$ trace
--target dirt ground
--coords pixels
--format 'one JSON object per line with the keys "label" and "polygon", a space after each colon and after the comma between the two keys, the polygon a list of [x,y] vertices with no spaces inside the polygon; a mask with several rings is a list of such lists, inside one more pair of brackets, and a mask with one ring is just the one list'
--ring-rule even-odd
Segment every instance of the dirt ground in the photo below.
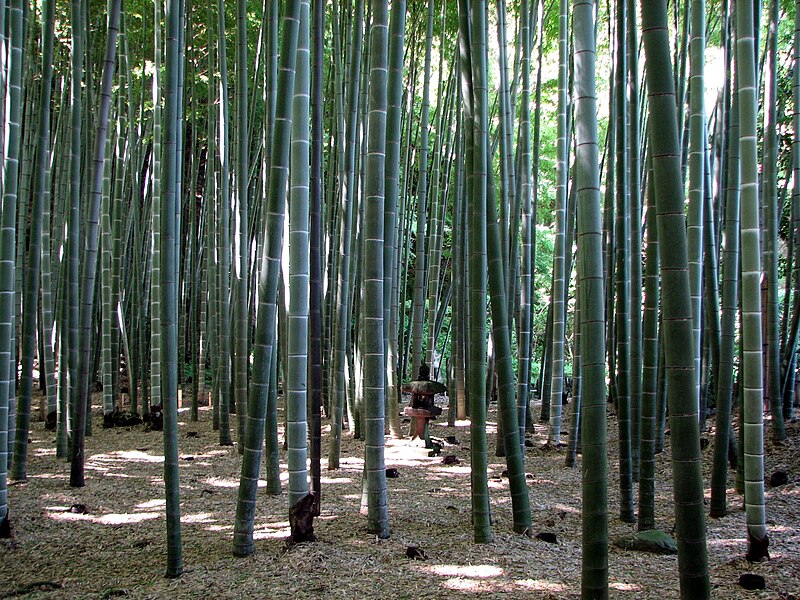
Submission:
{"label": "dirt ground", "polygon": [[[446,445],[438,458],[408,440],[387,439],[386,465],[397,469],[400,477],[388,480],[391,538],[382,541],[365,532],[366,519],[360,512],[364,442],[343,435],[341,469],[323,472],[322,516],[314,522],[319,541],[286,549],[284,541],[289,534],[286,480],[283,496],[260,494],[256,517],[256,552],[249,558],[235,558],[230,550],[241,460],[235,447],[219,447],[208,409],[202,410],[199,423],[190,423],[188,408],[179,414],[182,533],[186,571],[179,579],[165,579],[165,531],[161,432],[147,432],[143,426],[104,430],[96,409],[93,436],[87,440],[86,488],[70,489],[68,464],[55,456],[54,435],[37,422],[32,426],[27,483],[13,483],[8,490],[14,539],[0,544],[0,597],[51,598],[340,598],[345,599],[501,597],[506,598],[579,598],[580,585],[580,457],[576,468],[564,468],[564,451],[542,448],[547,430],[539,424],[526,458],[534,532],[556,533],[557,545],[511,533],[510,498],[503,459],[494,457],[496,415],[492,406],[489,416],[489,469],[494,542],[474,545],[470,520],[469,429],[467,421],[448,429],[444,418],[431,428],[434,437],[455,436],[460,444]],[[707,520],[709,562],[714,598],[800,598],[800,423],[789,423],[789,439],[781,445],[767,444],[766,471],[787,470],[790,483],[766,491],[771,560],[756,565],[745,562],[745,518],[730,476],[729,517]],[[621,550],[611,545],[609,554],[611,598],[678,598],[677,558]],[[615,420],[609,417],[609,531],[612,540],[636,528],[619,520]],[[668,446],[657,462],[657,526],[666,532],[674,528]],[[765,576],[767,590],[749,593],[738,586],[738,577],[747,571]],[[409,544],[418,544],[429,558],[411,561],[405,554]],[[703,451],[707,486],[714,443]],[[445,466],[441,456],[454,454],[461,462]],[[86,514],[69,512],[74,503],[86,505]]]}

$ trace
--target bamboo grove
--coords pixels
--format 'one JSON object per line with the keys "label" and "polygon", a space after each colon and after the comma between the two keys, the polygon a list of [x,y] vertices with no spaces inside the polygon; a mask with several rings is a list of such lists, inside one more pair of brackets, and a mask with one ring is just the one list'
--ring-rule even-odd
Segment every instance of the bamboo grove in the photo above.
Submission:
{"label": "bamboo grove", "polygon": [[[475,543],[493,541],[486,457],[491,450],[507,460],[514,532],[531,535],[531,517],[524,463],[526,435],[538,421],[548,425],[548,445],[564,449],[566,468],[582,465],[583,596],[608,597],[608,518],[654,529],[654,456],[670,446],[682,598],[709,597],[704,489],[711,487],[710,518],[726,516],[729,472],[746,507],[748,560],[764,559],[769,544],[764,499],[764,435],[781,441],[793,416],[800,306],[800,2],[725,0],[552,0],[416,2],[379,0],[193,1],[4,0],[0,12],[0,123],[3,127],[0,247],[0,515],[9,533],[8,480],[27,480],[27,439],[32,419],[47,419],[56,430],[56,452],[70,464],[70,486],[84,486],[84,457],[92,435],[92,402],[105,414],[162,412],[168,547],[167,576],[182,573],[177,421],[179,409],[212,418],[221,445],[236,445],[242,461],[233,538],[234,554],[251,555],[259,477],[270,494],[280,494],[281,431],[289,469],[287,510],[312,497],[317,512],[326,499],[320,471],[339,468],[342,435],[365,440],[363,509],[367,529],[381,538],[390,536],[391,508],[384,463],[384,436],[401,437],[401,382],[417,379],[424,365],[448,386],[448,422],[470,419],[472,524]],[[608,473],[607,406],[619,427],[619,473]],[[714,430],[713,476],[702,480],[700,440],[707,428]],[[487,448],[487,406],[497,403],[498,447]],[[608,506],[608,484],[619,480],[620,506]]]}

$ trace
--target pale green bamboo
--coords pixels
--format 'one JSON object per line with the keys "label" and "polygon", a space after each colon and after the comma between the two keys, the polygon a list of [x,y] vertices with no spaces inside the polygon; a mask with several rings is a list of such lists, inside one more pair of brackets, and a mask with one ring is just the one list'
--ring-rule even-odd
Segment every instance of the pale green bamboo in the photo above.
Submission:
{"label": "pale green bamboo", "polygon": [[517,533],[531,535],[531,513],[526,481],[523,448],[521,440],[515,393],[516,389],[511,354],[511,338],[507,309],[506,286],[503,278],[501,238],[494,199],[494,194],[490,191],[487,200],[487,248],[489,281],[493,335],[498,382],[498,403],[499,419],[502,423],[502,432],[512,504],[513,520],[513,530]]}
{"label": "pale green bamboo", "polygon": [[225,7],[224,0],[217,0],[217,52],[219,72],[218,157],[220,170],[219,175],[219,194],[217,198],[219,215],[218,242],[219,267],[217,271],[218,336],[217,387],[218,391],[219,437],[219,445],[232,445],[230,425],[231,355],[230,348],[231,342],[230,327],[231,321],[229,292],[231,288],[230,275],[231,254],[230,243],[230,149],[228,81],[226,42]]}
{"label": "pale green bamboo", "polygon": [[[430,120],[429,116],[432,63],[432,49],[435,8],[433,0],[428,0],[427,17],[427,25],[421,111],[418,160],[417,200],[415,238],[414,284],[412,307],[412,324],[411,341],[412,371],[410,375],[411,379],[417,379],[423,359],[423,331],[425,316],[426,280],[428,255],[426,233],[427,229],[428,183],[428,153]],[[429,329],[434,326],[428,323]]]}
{"label": "pale green bamboo", "polygon": [[660,248],[660,274],[663,288],[671,291],[662,295],[662,315],[670,425],[679,579],[682,598],[708,598],[709,588],[698,415],[697,388],[694,361],[691,301],[684,196],[681,173],[680,141],[674,81],[669,57],[666,0],[641,1],[644,50],[648,66],[646,73],[648,91],[650,138],[653,161],[653,172],[656,195],[658,238],[670,242]]}
{"label": "pale green bamboo", "polygon": [[640,143],[640,128],[639,49],[636,0],[627,0],[627,32],[629,107],[628,138],[629,153],[630,237],[630,253],[631,257],[630,272],[631,283],[630,290],[630,323],[631,329],[630,342],[629,387],[631,402],[632,475],[635,482],[639,480],[641,435],[643,338],[642,297],[643,284],[642,275],[642,261],[635,258],[642,256],[642,211]]}
{"label": "pale green bamboo", "polygon": [[[453,331],[449,363],[452,370],[451,381],[452,389],[448,394],[448,426],[455,426],[455,420],[464,420],[466,416],[465,362],[466,348],[465,300],[465,258],[464,249],[466,238],[464,229],[466,221],[464,207],[466,201],[464,191],[465,176],[464,161],[458,160],[456,164],[456,190],[453,198],[452,221],[452,247],[453,265],[451,272],[453,299],[451,310],[451,320]],[[459,110],[457,118],[456,132],[457,156],[464,156],[464,144],[463,111]]]}
{"label": "pale green bamboo", "polygon": [[[0,532],[9,532],[2,537],[9,537],[11,532],[8,498],[7,475],[10,457],[9,446],[9,404],[11,393],[11,388],[14,384],[16,362],[12,363],[13,352],[12,347],[15,327],[14,308],[15,289],[16,219],[16,199],[7,201],[10,184],[6,184],[3,194],[2,213],[0,228],[0,306]],[[14,172],[18,169],[18,161],[6,160],[9,155],[14,156],[13,145],[18,145],[19,135],[9,135],[5,138],[10,148],[5,148],[4,180],[9,182],[9,171]],[[9,96],[11,112],[3,117],[9,119],[5,127],[10,127],[14,120],[14,114],[19,112],[18,89],[16,93]],[[6,64],[0,64],[0,85],[7,85]],[[49,2],[42,7],[50,15],[51,7]],[[0,7],[5,14],[5,2],[1,2]],[[5,25],[4,14],[0,19],[0,24]],[[5,35],[3,31],[0,37],[5,44]],[[13,91],[17,86],[10,86],[9,93]]]}
{"label": "pale green bamboo", "polygon": [[711,473],[711,504],[709,514],[713,517],[723,517],[727,514],[728,466],[728,447],[730,443],[733,396],[733,373],[736,350],[736,324],[739,302],[739,116],[738,95],[734,91],[731,109],[728,143],[727,178],[725,188],[725,233],[722,243],[722,316],[720,345],[719,374],[716,393],[717,407],[716,430],[714,437],[714,461]]}
{"label": "pale green bamboo", "polygon": [[[799,2],[795,2],[795,9],[796,13],[794,27],[793,54],[793,75],[792,98],[793,111],[792,127],[794,135],[792,146],[792,194],[791,198],[794,254],[795,259],[793,283],[794,295],[794,313],[800,325],[800,157],[800,9]],[[793,391],[787,393],[784,406],[785,412],[785,418],[790,419],[794,416],[794,385],[785,385],[785,389]],[[791,352],[794,359],[789,361],[791,366],[796,363],[796,342],[791,347],[788,343],[784,353]],[[793,370],[787,370],[787,383],[794,383]]]}
{"label": "pale green bamboo", "polygon": [[348,358],[347,353],[350,325],[349,314],[351,303],[351,253],[356,181],[355,171],[358,125],[359,91],[361,79],[361,41],[363,36],[364,0],[357,0],[354,17],[351,49],[353,49],[349,67],[349,78],[347,90],[347,113],[343,151],[340,190],[340,221],[338,234],[339,262],[336,284],[334,348],[331,420],[331,431],[329,448],[328,469],[339,468],[341,437],[346,390],[345,373]]}
{"label": "pale green bamboo", "polygon": [[[70,59],[70,125],[69,174],[67,178],[69,182],[69,193],[68,238],[67,246],[69,254],[67,261],[67,289],[68,315],[66,321],[68,329],[66,343],[69,358],[67,362],[69,370],[68,378],[69,394],[65,399],[69,421],[68,433],[75,436],[76,417],[74,407],[78,400],[78,349],[80,340],[78,330],[80,315],[80,294],[79,279],[80,275],[81,207],[81,166],[83,162],[83,118],[81,84],[83,79],[84,61],[84,50],[83,27],[80,18],[81,11],[80,0],[70,0],[70,24],[72,43]],[[77,444],[71,439],[70,460],[75,461]],[[84,463],[81,456],[80,463]]]}
{"label": "pale green bamboo", "polygon": [[691,0],[689,55],[689,142],[688,167],[689,177],[687,226],[690,280],[692,300],[692,312],[694,345],[694,371],[697,378],[698,392],[696,398],[700,399],[701,362],[702,292],[703,256],[703,215],[705,155],[707,151],[707,136],[704,100],[705,30],[705,0]]}
{"label": "pale green bamboo", "polygon": [[[247,4],[246,0],[237,0],[236,91],[236,110],[237,114],[235,179],[236,183],[235,198],[236,210],[234,216],[234,256],[232,272],[233,316],[233,377],[234,403],[236,408],[239,440],[244,434],[248,389],[249,347],[249,256],[250,250],[249,237],[249,171],[250,167],[248,125]],[[243,452],[243,444],[238,444],[239,453]]]}
{"label": "pale green bamboo", "polygon": [[577,289],[580,312],[582,408],[581,413],[582,445],[582,567],[581,598],[608,598],[608,534],[606,424],[605,342],[602,233],[598,160],[598,140],[596,111],[597,97],[595,79],[596,45],[594,22],[596,4],[594,0],[575,0],[573,4],[574,82],[576,147],[575,180],[579,216],[577,231]]}
{"label": "pale green bamboo", "polygon": [[[8,427],[6,440],[0,439],[3,447],[2,452],[11,451],[10,444],[14,439],[13,460],[9,457],[12,479],[27,480],[27,452],[31,405],[33,357],[35,342],[38,298],[42,211],[42,194],[35,194],[29,229],[29,255],[26,271],[22,319],[22,369],[17,400],[15,424],[13,435],[11,421],[14,384],[16,377],[15,340],[10,336],[15,329],[11,314],[2,323],[9,323],[9,346],[7,359],[5,349],[0,350],[4,372],[0,374],[3,388],[0,392],[0,407],[5,407],[8,412],[0,416],[3,420],[2,428]],[[8,71],[6,82],[8,86],[7,137],[5,152],[3,202],[4,229],[10,225],[6,218],[11,216],[18,203],[18,177],[19,169],[22,107],[23,27],[23,1],[13,0],[8,7],[9,46],[8,51]],[[5,285],[12,286],[15,276],[14,266],[4,264],[3,274]],[[0,458],[5,463],[0,471],[0,493],[6,493],[5,469],[7,465],[5,455]],[[3,231],[3,244],[13,244],[15,239],[14,231]],[[6,502],[0,501],[0,511],[7,512]],[[45,111],[39,110],[39,118],[43,120]],[[45,123],[49,128],[49,113]],[[8,514],[3,514],[4,521]]]}
{"label": "pale green bamboo", "polygon": [[[44,177],[43,197],[41,259],[41,329],[43,337],[43,364],[48,416],[57,411],[57,385],[55,369],[55,355],[57,339],[53,310],[55,296],[53,288],[56,269],[51,258],[53,246],[51,208],[53,196],[51,190],[53,185],[52,170],[54,156],[50,149],[50,131],[45,139],[40,131],[38,144],[47,148],[48,156],[46,162],[37,164],[36,178]],[[45,44],[53,44],[54,34],[45,30],[53,27],[54,16],[47,21],[45,16],[42,31],[43,57],[47,53],[44,49]],[[54,148],[59,141],[60,132],[63,132],[63,109],[62,108],[55,128]],[[42,4],[43,11],[49,11],[51,6]],[[52,81],[50,81],[50,93],[52,98]],[[34,194],[37,183],[34,179]],[[44,175],[39,171],[43,169]]]}
{"label": "pale green bamboo", "polygon": [[[245,446],[234,527],[234,555],[248,556],[254,552],[253,534],[258,483],[267,408],[267,394],[270,393],[270,362],[275,347],[276,305],[281,256],[287,179],[288,181],[290,134],[292,121],[292,107],[287,93],[277,97],[275,127],[273,133],[271,171],[265,218],[267,235],[259,275],[259,304],[254,345],[253,376],[248,404],[247,421],[244,441]],[[299,26],[300,0],[294,0],[285,4],[283,20],[278,87],[285,90],[294,89],[296,52]]]}
{"label": "pale green bamboo", "polygon": [[385,218],[384,212],[387,93],[389,26],[389,0],[371,0],[372,19],[370,28],[369,57],[367,140],[364,188],[363,273],[364,304],[362,308],[364,333],[363,337],[364,365],[363,373],[365,426],[365,465],[367,500],[367,529],[381,539],[389,538],[388,508],[384,448],[385,406],[385,375],[383,334],[384,300],[384,240]]}
{"label": "pale green bamboo", "polygon": [[301,0],[299,31],[297,46],[296,71],[292,115],[291,177],[289,207],[289,283],[288,322],[287,326],[288,346],[285,399],[287,420],[286,427],[287,460],[289,472],[289,507],[295,506],[308,492],[307,445],[307,399],[309,288],[309,218],[310,152],[309,133],[310,111],[310,9],[308,0]]}
{"label": "pale green bamboo", "polygon": [[787,435],[783,415],[783,399],[780,382],[780,325],[778,289],[779,285],[779,245],[778,156],[777,115],[779,99],[778,94],[778,29],[780,8],[778,0],[771,0],[769,12],[769,33],[767,40],[764,92],[763,158],[762,171],[762,204],[764,216],[763,266],[767,287],[766,310],[766,345],[766,395],[769,399],[770,406],[772,438],[777,441],[785,439]]}
{"label": "pale green bamboo", "polygon": [[103,399],[103,415],[110,415],[114,409],[114,391],[112,367],[112,315],[115,321],[115,308],[112,304],[111,277],[112,262],[111,199],[110,181],[111,169],[110,161],[111,145],[107,144],[105,163],[103,167],[103,181],[101,197],[100,218],[100,264],[99,268],[101,287],[100,293],[101,307],[101,376]]}
{"label": "pale green bamboo", "polygon": [[531,16],[528,0],[522,0],[520,34],[522,39],[521,60],[520,64],[522,87],[520,97],[520,127],[517,151],[520,161],[519,177],[520,185],[521,236],[519,298],[519,306],[517,321],[518,384],[517,396],[520,439],[524,441],[524,432],[529,414],[531,366],[531,302],[533,290],[531,232],[534,217],[532,203],[534,197],[531,146],[530,102]]}
{"label": "pale green bamboo", "polygon": [[81,268],[81,298],[78,376],[74,426],[71,453],[70,487],[81,487],[85,486],[84,471],[84,449],[87,413],[91,407],[89,397],[92,367],[91,358],[98,247],[99,243],[99,225],[103,174],[106,161],[106,148],[113,79],[116,67],[116,46],[119,22],[121,0],[111,0],[108,13],[106,44],[100,94],[99,111],[94,140],[89,202],[87,210],[85,238]]}
{"label": "pale green bamboo", "polygon": [[315,0],[312,9],[312,64],[311,99],[312,123],[310,193],[310,208],[309,315],[310,343],[309,363],[309,391],[311,454],[311,490],[315,495],[314,512],[317,517],[321,511],[321,422],[323,383],[323,358],[324,354],[322,337],[323,267],[325,260],[323,243],[325,234],[322,219],[323,191],[322,187],[324,106],[323,102],[324,68],[324,24],[325,0]]}
{"label": "pale green bamboo", "polygon": [[[159,289],[161,282],[161,251],[160,230],[161,209],[162,135],[162,95],[163,61],[161,13],[163,0],[154,0],[154,67],[152,85],[153,107],[153,123],[152,176],[151,241],[150,311],[150,404],[162,406],[161,393],[161,338],[162,328],[160,323],[161,315],[161,294]],[[149,414],[149,404],[144,402],[142,408],[143,414]]]}
{"label": "pale green bamboo", "polygon": [[642,531],[655,528],[655,448],[656,414],[658,391],[658,367],[659,345],[658,326],[659,288],[659,253],[655,189],[650,157],[648,159],[647,194],[647,223],[646,268],[644,281],[645,291],[644,321],[642,329],[643,339],[643,358],[641,408],[639,495],[638,528]]}
{"label": "pale green bamboo", "polygon": [[397,0],[392,3],[389,42],[389,58],[386,135],[385,184],[384,206],[386,215],[384,237],[384,337],[386,348],[386,380],[387,412],[390,432],[394,438],[402,437],[399,416],[399,403],[400,393],[398,367],[398,307],[393,292],[399,286],[399,275],[394,268],[399,254],[398,241],[398,197],[402,131],[403,67],[406,21],[406,0]]}
{"label": "pale green bamboo", "polygon": [[769,539],[767,533],[764,488],[763,394],[762,325],[760,279],[761,275],[761,260],[758,188],[757,132],[758,88],[755,59],[756,49],[752,5],[742,0],[736,0],[736,49],[740,129],[741,180],[740,186],[741,286],[741,343],[742,357],[741,374],[744,441],[744,471],[745,503],[748,543],[747,557],[751,560],[760,560],[766,556]]}
{"label": "pale green bamboo", "polygon": [[170,578],[179,578],[183,571],[180,511],[180,493],[178,463],[178,424],[177,420],[178,380],[178,299],[177,265],[179,258],[176,244],[179,234],[178,226],[179,188],[179,165],[178,160],[181,138],[179,131],[182,120],[181,102],[178,96],[181,88],[182,70],[179,66],[182,50],[179,38],[183,27],[183,0],[168,0],[166,15],[166,78],[164,92],[165,105],[164,110],[165,123],[163,149],[163,165],[161,250],[163,262],[161,272],[161,291],[162,363],[161,397],[164,420],[163,436],[164,450],[164,478],[166,501],[167,567],[165,575]]}
{"label": "pale green bamboo", "polygon": [[466,116],[469,126],[467,158],[469,185],[469,278],[470,334],[469,364],[470,408],[472,518],[475,543],[490,543],[492,539],[487,473],[486,410],[487,351],[486,344],[486,294],[487,280],[486,257],[486,209],[489,159],[488,144],[487,32],[486,3],[479,0],[473,0],[468,10],[466,0],[461,0],[459,4],[462,81],[462,94]]}
{"label": "pale green bamboo", "polygon": [[615,307],[616,349],[616,400],[619,436],[618,446],[619,452],[620,517],[623,522],[635,523],[632,458],[630,377],[630,340],[631,334],[630,311],[631,280],[630,231],[630,201],[628,135],[627,74],[626,3],[620,2],[616,10],[616,56],[614,92],[615,150],[615,198],[616,202],[615,237],[616,270],[615,275],[616,300]]}
{"label": "pale green bamboo", "polygon": [[559,0],[559,7],[557,140],[556,161],[556,195],[554,207],[555,217],[555,245],[553,255],[553,280],[552,297],[553,315],[552,360],[553,366],[550,393],[550,417],[548,433],[548,445],[561,446],[562,397],[564,370],[564,345],[566,312],[565,308],[566,266],[566,221],[569,147],[567,137],[567,118],[568,100],[567,96],[569,60],[568,29],[569,4],[567,0]]}
{"label": "pale green bamboo", "polygon": [[[448,118],[451,94],[450,79],[444,77],[443,66],[444,51],[440,49],[439,74],[440,72],[435,121],[436,125],[436,135],[432,165],[431,180],[430,222],[428,226],[428,250],[429,258],[427,266],[427,320],[428,324],[425,361],[430,367],[433,374],[437,371],[434,363],[437,358],[437,343],[439,331],[436,325],[439,309],[440,289],[440,278],[442,271],[442,253],[444,221],[443,210],[446,205],[446,194],[442,189],[442,162],[450,133],[444,131],[444,124]],[[446,78],[448,83],[445,91],[444,82]],[[445,35],[443,26],[441,35]]]}

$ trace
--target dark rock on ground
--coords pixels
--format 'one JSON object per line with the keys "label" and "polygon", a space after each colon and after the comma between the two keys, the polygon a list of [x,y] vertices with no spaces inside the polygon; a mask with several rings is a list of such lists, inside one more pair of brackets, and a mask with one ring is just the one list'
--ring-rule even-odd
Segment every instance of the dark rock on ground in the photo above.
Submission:
{"label": "dark rock on ground", "polygon": [[542,541],[553,544],[557,544],[558,543],[556,534],[551,532],[540,532],[535,535],[535,538]]}
{"label": "dark rock on ground", "polygon": [[789,480],[788,475],[785,471],[776,471],[772,473],[769,479],[769,483],[771,487],[778,487],[787,484]]}
{"label": "dark rock on ground", "polygon": [[766,586],[764,577],[760,575],[749,573],[745,573],[740,575],[738,583],[743,588],[749,590],[760,590],[766,589]]}

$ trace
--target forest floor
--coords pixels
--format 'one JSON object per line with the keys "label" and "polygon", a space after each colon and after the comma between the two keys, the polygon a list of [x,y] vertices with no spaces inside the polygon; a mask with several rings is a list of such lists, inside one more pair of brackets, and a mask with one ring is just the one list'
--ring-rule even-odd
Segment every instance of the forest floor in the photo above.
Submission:
{"label": "forest floor", "polygon": [[[408,440],[387,439],[386,465],[397,469],[400,477],[388,480],[391,538],[382,541],[365,532],[366,519],[360,512],[364,442],[343,434],[341,469],[323,472],[322,514],[314,523],[318,542],[298,545],[287,551],[285,540],[289,534],[286,480],[282,496],[259,495],[255,524],[256,552],[249,559],[232,557],[232,534],[240,466],[237,448],[218,446],[208,409],[202,410],[200,422],[190,422],[188,408],[179,414],[181,504],[185,573],[178,579],[166,579],[162,434],[143,427],[103,429],[99,407],[95,407],[94,434],[86,443],[86,488],[69,489],[69,464],[55,457],[54,436],[41,422],[32,424],[27,482],[10,485],[8,495],[14,539],[0,544],[0,598],[237,598],[454,598],[483,597],[564,599],[579,597],[581,544],[580,456],[576,468],[564,468],[564,450],[543,448],[546,428],[538,423],[526,459],[534,532],[555,532],[557,545],[512,533],[510,498],[503,459],[494,457],[496,416],[493,405],[489,413],[489,470],[494,542],[473,544],[470,519],[469,430],[467,421],[448,429],[444,418],[431,427],[434,437],[456,436],[460,444],[445,446],[438,458]],[[789,423],[789,439],[779,445],[767,442],[766,475],[780,468],[789,473],[789,484],[766,490],[771,560],[754,565],[745,561],[745,516],[729,478],[729,515],[722,519],[707,519],[709,561],[713,598],[800,598],[800,423]],[[609,546],[611,598],[678,598],[677,558],[622,550]],[[666,450],[657,459],[656,519],[658,528],[671,533],[674,524],[668,439]],[[609,532],[612,540],[636,528],[619,520],[615,418],[609,417]],[[738,577],[748,571],[766,578],[766,591],[748,592],[738,586]],[[427,553],[427,560],[409,560],[405,549],[414,543]],[[705,477],[708,483],[714,437],[703,453]],[[460,464],[444,465],[441,457],[453,453]],[[85,504],[86,514],[69,512],[74,504]]]}

